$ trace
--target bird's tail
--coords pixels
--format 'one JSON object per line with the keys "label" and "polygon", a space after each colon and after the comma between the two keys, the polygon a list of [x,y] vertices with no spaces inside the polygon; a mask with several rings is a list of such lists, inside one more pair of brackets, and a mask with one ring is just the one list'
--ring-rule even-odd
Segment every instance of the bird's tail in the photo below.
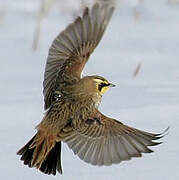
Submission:
{"label": "bird's tail", "polygon": [[61,141],[57,142],[54,140],[53,136],[42,136],[42,133],[38,132],[28,143],[17,152],[18,155],[21,155],[21,160],[24,161],[24,164],[29,166],[31,169],[31,167],[35,167],[41,171],[46,174],[51,174],[56,175],[56,170],[61,174],[62,174],[61,157]]}

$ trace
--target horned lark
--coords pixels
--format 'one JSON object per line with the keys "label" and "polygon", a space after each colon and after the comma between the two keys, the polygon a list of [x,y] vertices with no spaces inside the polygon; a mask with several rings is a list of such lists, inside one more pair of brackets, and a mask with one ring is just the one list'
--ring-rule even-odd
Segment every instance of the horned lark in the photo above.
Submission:
{"label": "horned lark", "polygon": [[61,157],[61,142],[65,142],[79,158],[90,164],[99,166],[115,164],[125,160],[129,160],[133,157],[141,157],[141,153],[151,153],[152,151],[147,147],[159,144],[159,142],[153,142],[162,137],[161,134],[154,134],[146,132],[127,126],[121,122],[103,115],[98,109],[102,96],[108,89],[114,85],[104,78],[99,76],[88,76],[81,78],[81,73],[91,54],[100,41],[113,13],[114,7],[107,5],[103,5],[95,4],[91,9],[87,8],[83,11],[83,16],[78,18],[56,37],[50,48],[45,70],[43,86],[44,99],[46,112],[40,124],[36,127],[37,131],[36,135],[23,147],[17,153],[28,167],[35,167],[44,173],[56,175],[56,171],[62,174]]}

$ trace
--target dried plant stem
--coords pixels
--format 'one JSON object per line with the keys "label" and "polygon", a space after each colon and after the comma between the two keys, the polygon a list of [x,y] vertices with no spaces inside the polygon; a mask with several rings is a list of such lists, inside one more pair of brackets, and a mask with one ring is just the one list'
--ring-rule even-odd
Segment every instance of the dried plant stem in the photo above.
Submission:
{"label": "dried plant stem", "polygon": [[134,78],[138,75],[141,68],[142,64],[140,61],[137,65],[133,74],[133,78]]}
{"label": "dried plant stem", "polygon": [[32,47],[34,51],[36,51],[38,47],[40,38],[40,32],[42,19],[39,19],[37,22],[35,29],[33,38],[33,42]]}
{"label": "dried plant stem", "polygon": [[41,25],[43,20],[48,14],[51,8],[55,1],[56,0],[41,0],[39,12],[38,11],[36,26],[34,31],[33,40],[32,47],[34,51],[36,51],[38,47],[40,39]]}
{"label": "dried plant stem", "polygon": [[179,0],[168,0],[168,4],[173,5],[179,5]]}
{"label": "dried plant stem", "polygon": [[0,24],[2,24],[4,20],[5,14],[5,9],[0,9]]}

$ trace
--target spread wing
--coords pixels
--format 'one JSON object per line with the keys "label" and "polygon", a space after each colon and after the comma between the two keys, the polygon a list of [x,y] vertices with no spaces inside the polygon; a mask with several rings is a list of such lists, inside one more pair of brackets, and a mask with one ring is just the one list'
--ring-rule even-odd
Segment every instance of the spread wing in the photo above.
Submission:
{"label": "spread wing", "polygon": [[94,117],[86,120],[85,122],[77,123],[77,127],[73,126],[73,133],[64,140],[72,150],[76,154],[83,160],[88,163],[95,165],[110,165],[115,163],[119,163],[125,160],[129,160],[133,157],[141,157],[142,153],[149,153],[154,152],[147,146],[153,146],[161,143],[153,141],[162,137],[163,133],[159,134],[154,134],[146,132],[127,126],[116,120],[109,118],[105,116],[98,111]]}
{"label": "spread wing", "polygon": [[83,16],[78,18],[63,31],[59,34],[53,42],[49,50],[49,52],[45,70],[43,86],[43,90],[45,105],[45,109],[49,108],[54,99],[55,92],[59,95],[63,94],[63,91],[65,91],[65,87],[74,83],[80,79],[82,71],[90,55],[96,47],[101,39],[108,23],[112,15],[114,8],[108,5],[104,5],[95,4],[90,11],[87,7],[83,12]]}

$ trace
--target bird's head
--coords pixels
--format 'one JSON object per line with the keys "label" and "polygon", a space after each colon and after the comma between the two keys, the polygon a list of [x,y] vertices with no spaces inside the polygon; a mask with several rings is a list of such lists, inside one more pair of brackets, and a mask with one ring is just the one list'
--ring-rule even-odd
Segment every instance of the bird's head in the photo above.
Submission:
{"label": "bird's head", "polygon": [[102,95],[109,90],[110,87],[114,87],[115,85],[109,82],[104,78],[100,76],[95,75],[93,76],[87,76],[83,78],[84,83],[86,84],[85,87],[87,87],[87,91],[90,91],[100,93],[98,94]]}

